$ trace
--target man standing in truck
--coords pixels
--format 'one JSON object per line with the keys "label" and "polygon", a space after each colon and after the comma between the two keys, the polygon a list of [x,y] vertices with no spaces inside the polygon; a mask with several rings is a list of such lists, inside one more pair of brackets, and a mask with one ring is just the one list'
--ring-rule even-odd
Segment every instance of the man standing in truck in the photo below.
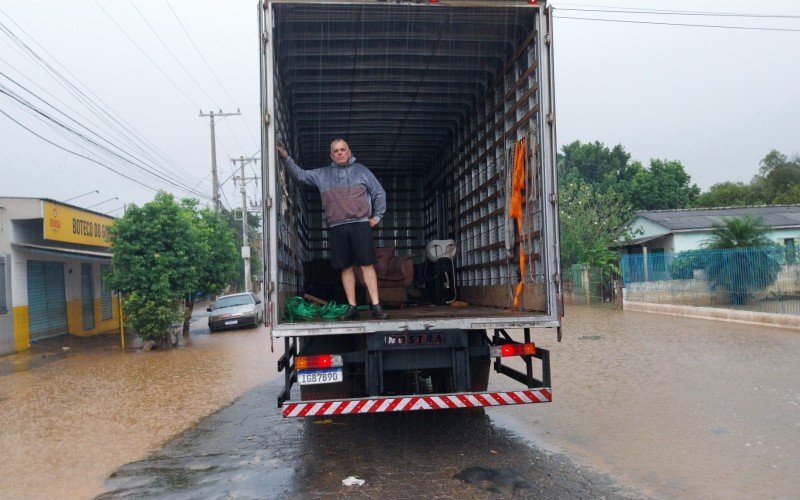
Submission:
{"label": "man standing in truck", "polygon": [[378,225],[386,209],[386,192],[369,169],[355,160],[346,141],[337,137],[330,145],[330,155],[332,163],[328,166],[312,170],[305,170],[298,166],[282,146],[275,146],[286,170],[295,180],[318,189],[321,195],[325,216],[329,226],[329,238],[332,268],[340,270],[342,282],[349,305],[341,320],[356,320],[358,316],[355,293],[356,278],[353,266],[358,265],[361,269],[371,302],[371,315],[373,319],[389,319],[380,303],[375,269],[376,257],[371,229]]}

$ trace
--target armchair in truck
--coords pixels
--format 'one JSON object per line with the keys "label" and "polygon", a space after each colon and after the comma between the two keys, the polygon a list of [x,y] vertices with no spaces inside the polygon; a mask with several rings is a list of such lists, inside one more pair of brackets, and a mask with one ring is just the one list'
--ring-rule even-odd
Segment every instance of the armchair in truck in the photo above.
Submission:
{"label": "armchair in truck", "polygon": [[[380,297],[383,302],[396,303],[403,303],[406,299],[406,289],[413,281],[414,272],[413,267],[413,257],[409,255],[405,256],[394,256],[395,247],[378,247],[375,249],[377,260],[375,267]],[[355,272],[358,283],[362,286],[366,286],[360,268],[356,265]]]}

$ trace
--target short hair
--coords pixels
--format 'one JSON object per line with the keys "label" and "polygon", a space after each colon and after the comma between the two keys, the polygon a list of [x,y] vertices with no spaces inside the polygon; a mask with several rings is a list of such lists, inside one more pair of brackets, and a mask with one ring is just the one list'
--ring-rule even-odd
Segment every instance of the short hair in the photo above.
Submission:
{"label": "short hair", "polygon": [[337,138],[330,142],[330,148],[332,149],[333,144],[337,143],[338,142],[344,142],[348,147],[349,149],[349,145],[345,139],[341,138]]}

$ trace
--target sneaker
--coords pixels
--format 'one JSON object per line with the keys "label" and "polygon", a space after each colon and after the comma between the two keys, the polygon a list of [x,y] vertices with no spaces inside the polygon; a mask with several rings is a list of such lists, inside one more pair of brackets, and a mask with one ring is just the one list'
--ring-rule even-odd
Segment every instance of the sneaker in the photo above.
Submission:
{"label": "sneaker", "polygon": [[372,319],[385,320],[389,318],[388,314],[383,310],[382,304],[371,305],[371,315]]}
{"label": "sneaker", "polygon": [[354,320],[358,319],[359,315],[357,307],[350,304],[347,309],[339,319],[339,320],[346,321]]}

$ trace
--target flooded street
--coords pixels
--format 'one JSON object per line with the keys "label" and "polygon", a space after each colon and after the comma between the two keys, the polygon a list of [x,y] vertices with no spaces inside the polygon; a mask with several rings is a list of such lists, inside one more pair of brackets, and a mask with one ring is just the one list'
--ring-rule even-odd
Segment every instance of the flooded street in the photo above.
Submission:
{"label": "flooded street", "polygon": [[698,496],[703,497],[795,497],[800,486],[800,332],[729,323],[572,306],[568,308],[562,345],[545,335],[538,343],[544,347],[551,347],[554,403],[532,407],[509,407],[489,412],[494,421],[522,432],[538,444],[567,453],[572,459],[619,478],[623,482],[656,497]]}
{"label": "flooded street", "polygon": [[[119,351],[118,335],[86,339],[63,336],[38,343],[29,351],[0,358],[0,447],[3,451],[0,461],[0,482],[4,494],[34,498],[88,498],[101,492],[104,479],[121,464],[141,459],[177,433],[235,399],[248,389],[262,383],[274,374],[275,358],[269,351],[269,338],[264,331],[246,330],[208,335],[204,317],[200,313],[190,347],[161,352]],[[129,347],[134,338],[128,337]]]}
{"label": "flooded street", "polygon": [[[274,404],[279,388],[274,365],[279,353],[269,353],[269,338],[262,329],[208,334],[203,312],[198,313],[191,346],[166,352],[120,351],[115,337],[84,339],[61,337],[40,343],[28,352],[0,358],[0,449],[5,450],[0,463],[1,491],[12,496],[81,498],[133,496],[208,497],[296,497],[348,495],[397,497],[452,496],[471,498],[494,496],[596,497],[692,497],[794,496],[800,487],[800,363],[800,332],[619,311],[569,307],[563,343],[557,345],[552,332],[537,333],[537,345],[551,348],[554,403],[462,412],[450,411],[310,419],[282,419]],[[343,487],[340,481],[350,475],[367,480],[363,487]],[[516,388],[517,384],[493,374],[494,388]]]}

